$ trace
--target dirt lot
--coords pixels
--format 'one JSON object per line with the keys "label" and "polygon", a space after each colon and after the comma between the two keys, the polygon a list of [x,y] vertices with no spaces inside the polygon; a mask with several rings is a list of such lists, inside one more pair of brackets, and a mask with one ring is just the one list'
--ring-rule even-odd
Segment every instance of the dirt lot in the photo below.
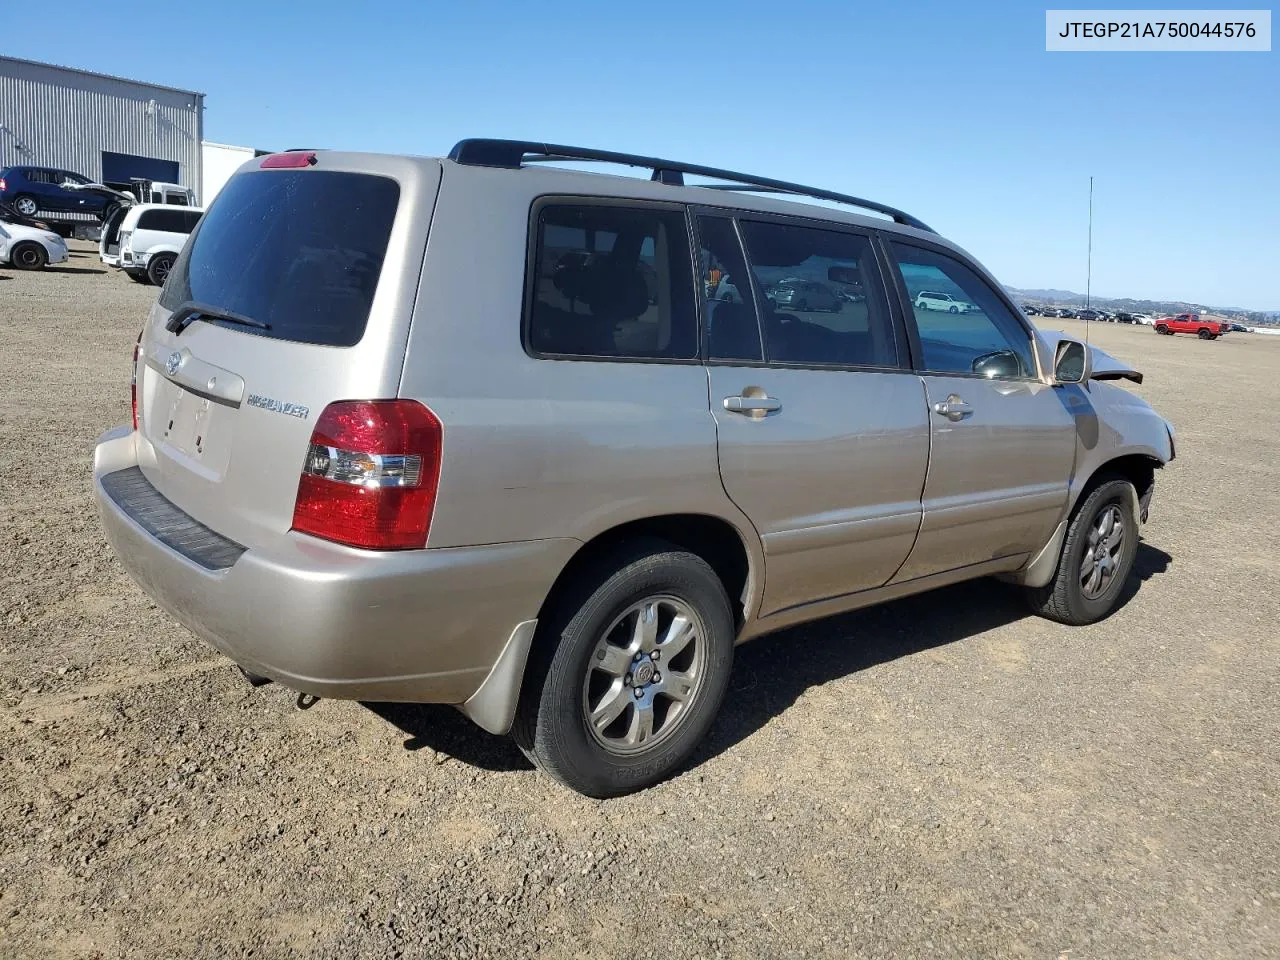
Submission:
{"label": "dirt lot", "polygon": [[1003,586],[986,581],[793,630],[740,648],[727,710],[690,771],[658,788],[620,801],[584,801],[534,773],[506,741],[481,733],[448,708],[376,707],[327,700],[303,712],[282,688],[251,689],[229,663],[163,616],[123,574],[101,537],[88,490],[91,447],[99,432],[127,420],[129,352],[154,289],[105,272],[80,244],[70,266],[33,276],[0,269],[0,957],[510,957],[874,957],[1280,957],[1280,592],[1274,588],[1280,506],[1280,432],[1269,406],[1280,380],[1280,339],[1237,334],[1216,342],[1156,337],[1150,329],[1094,325],[1093,339],[1147,371],[1141,391],[1179,426],[1179,460],[1161,475],[1132,598],[1106,623],[1076,630],[1029,618]]}

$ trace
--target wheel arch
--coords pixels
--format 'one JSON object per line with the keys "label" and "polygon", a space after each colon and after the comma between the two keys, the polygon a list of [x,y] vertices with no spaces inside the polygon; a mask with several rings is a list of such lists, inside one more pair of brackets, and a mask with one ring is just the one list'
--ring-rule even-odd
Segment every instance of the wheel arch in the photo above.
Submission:
{"label": "wheel arch", "polygon": [[[753,531],[748,535],[732,522],[716,515],[697,513],[679,513],[650,516],[623,522],[602,531],[587,541],[573,554],[557,576],[539,612],[540,621],[562,599],[574,583],[622,544],[637,538],[654,538],[668,542],[700,557],[713,569],[725,587],[739,633],[757,609],[762,589],[763,551]],[[755,538],[755,550],[751,549],[749,536]]]}
{"label": "wheel arch", "polygon": [[501,736],[509,731],[530,670],[538,671],[540,662],[551,654],[541,624],[550,622],[562,613],[559,605],[571,602],[577,585],[598,565],[629,541],[639,539],[656,539],[669,542],[704,559],[720,579],[728,594],[738,637],[757,611],[763,587],[763,552],[761,543],[724,518],[707,514],[672,513],[634,519],[611,526],[582,543],[561,568],[538,611],[537,619],[518,624],[489,676],[465,703],[458,705],[462,712],[487,731]]}
{"label": "wheel arch", "polygon": [[1110,458],[1098,464],[1089,472],[1078,477],[1071,487],[1068,509],[1045,545],[1021,570],[1001,576],[1000,579],[1030,587],[1043,587],[1052,580],[1056,572],[1066,532],[1080,505],[1096,487],[1110,479],[1118,477],[1131,483],[1134,489],[1135,511],[1139,517],[1139,522],[1145,522],[1150,501],[1154,488],[1155,471],[1166,463],[1153,453],[1143,452],[1126,452]]}

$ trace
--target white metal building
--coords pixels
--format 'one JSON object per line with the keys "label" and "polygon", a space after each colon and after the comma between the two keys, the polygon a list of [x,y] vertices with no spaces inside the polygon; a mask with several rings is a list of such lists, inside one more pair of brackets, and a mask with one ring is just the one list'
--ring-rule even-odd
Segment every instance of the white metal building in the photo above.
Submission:
{"label": "white metal building", "polygon": [[0,167],[25,164],[71,170],[98,181],[128,182],[133,176],[178,183],[201,192],[204,94],[79,70],[0,56]]}

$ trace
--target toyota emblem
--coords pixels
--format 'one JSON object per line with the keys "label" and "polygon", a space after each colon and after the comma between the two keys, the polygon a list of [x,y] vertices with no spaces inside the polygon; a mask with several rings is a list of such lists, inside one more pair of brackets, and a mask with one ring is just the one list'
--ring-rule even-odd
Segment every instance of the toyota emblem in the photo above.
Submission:
{"label": "toyota emblem", "polygon": [[166,369],[169,375],[174,375],[178,370],[182,362],[182,356],[180,352],[174,351],[168,357],[166,363]]}

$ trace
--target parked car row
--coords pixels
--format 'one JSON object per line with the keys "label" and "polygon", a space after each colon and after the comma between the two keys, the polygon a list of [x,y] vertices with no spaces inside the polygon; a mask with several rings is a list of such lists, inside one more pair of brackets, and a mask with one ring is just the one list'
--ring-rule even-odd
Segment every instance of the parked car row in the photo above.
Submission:
{"label": "parked car row", "polygon": [[1153,322],[1151,318],[1144,315],[1123,311],[1111,311],[1090,308],[1078,309],[1067,307],[1046,306],[1024,303],[1021,308],[1028,316],[1038,316],[1080,319],[1090,321],[1098,321],[1149,325]]}
{"label": "parked car row", "polygon": [[120,186],[97,183],[77,173],[50,167],[14,166],[0,170],[0,261],[22,269],[37,269],[66,261],[68,253],[64,238],[76,221],[58,221],[59,215],[90,213],[101,220],[98,233],[100,259],[106,266],[121,269],[135,282],[162,285],[188,236],[194,229],[204,211],[195,205],[195,195],[189,187],[139,178]]}

